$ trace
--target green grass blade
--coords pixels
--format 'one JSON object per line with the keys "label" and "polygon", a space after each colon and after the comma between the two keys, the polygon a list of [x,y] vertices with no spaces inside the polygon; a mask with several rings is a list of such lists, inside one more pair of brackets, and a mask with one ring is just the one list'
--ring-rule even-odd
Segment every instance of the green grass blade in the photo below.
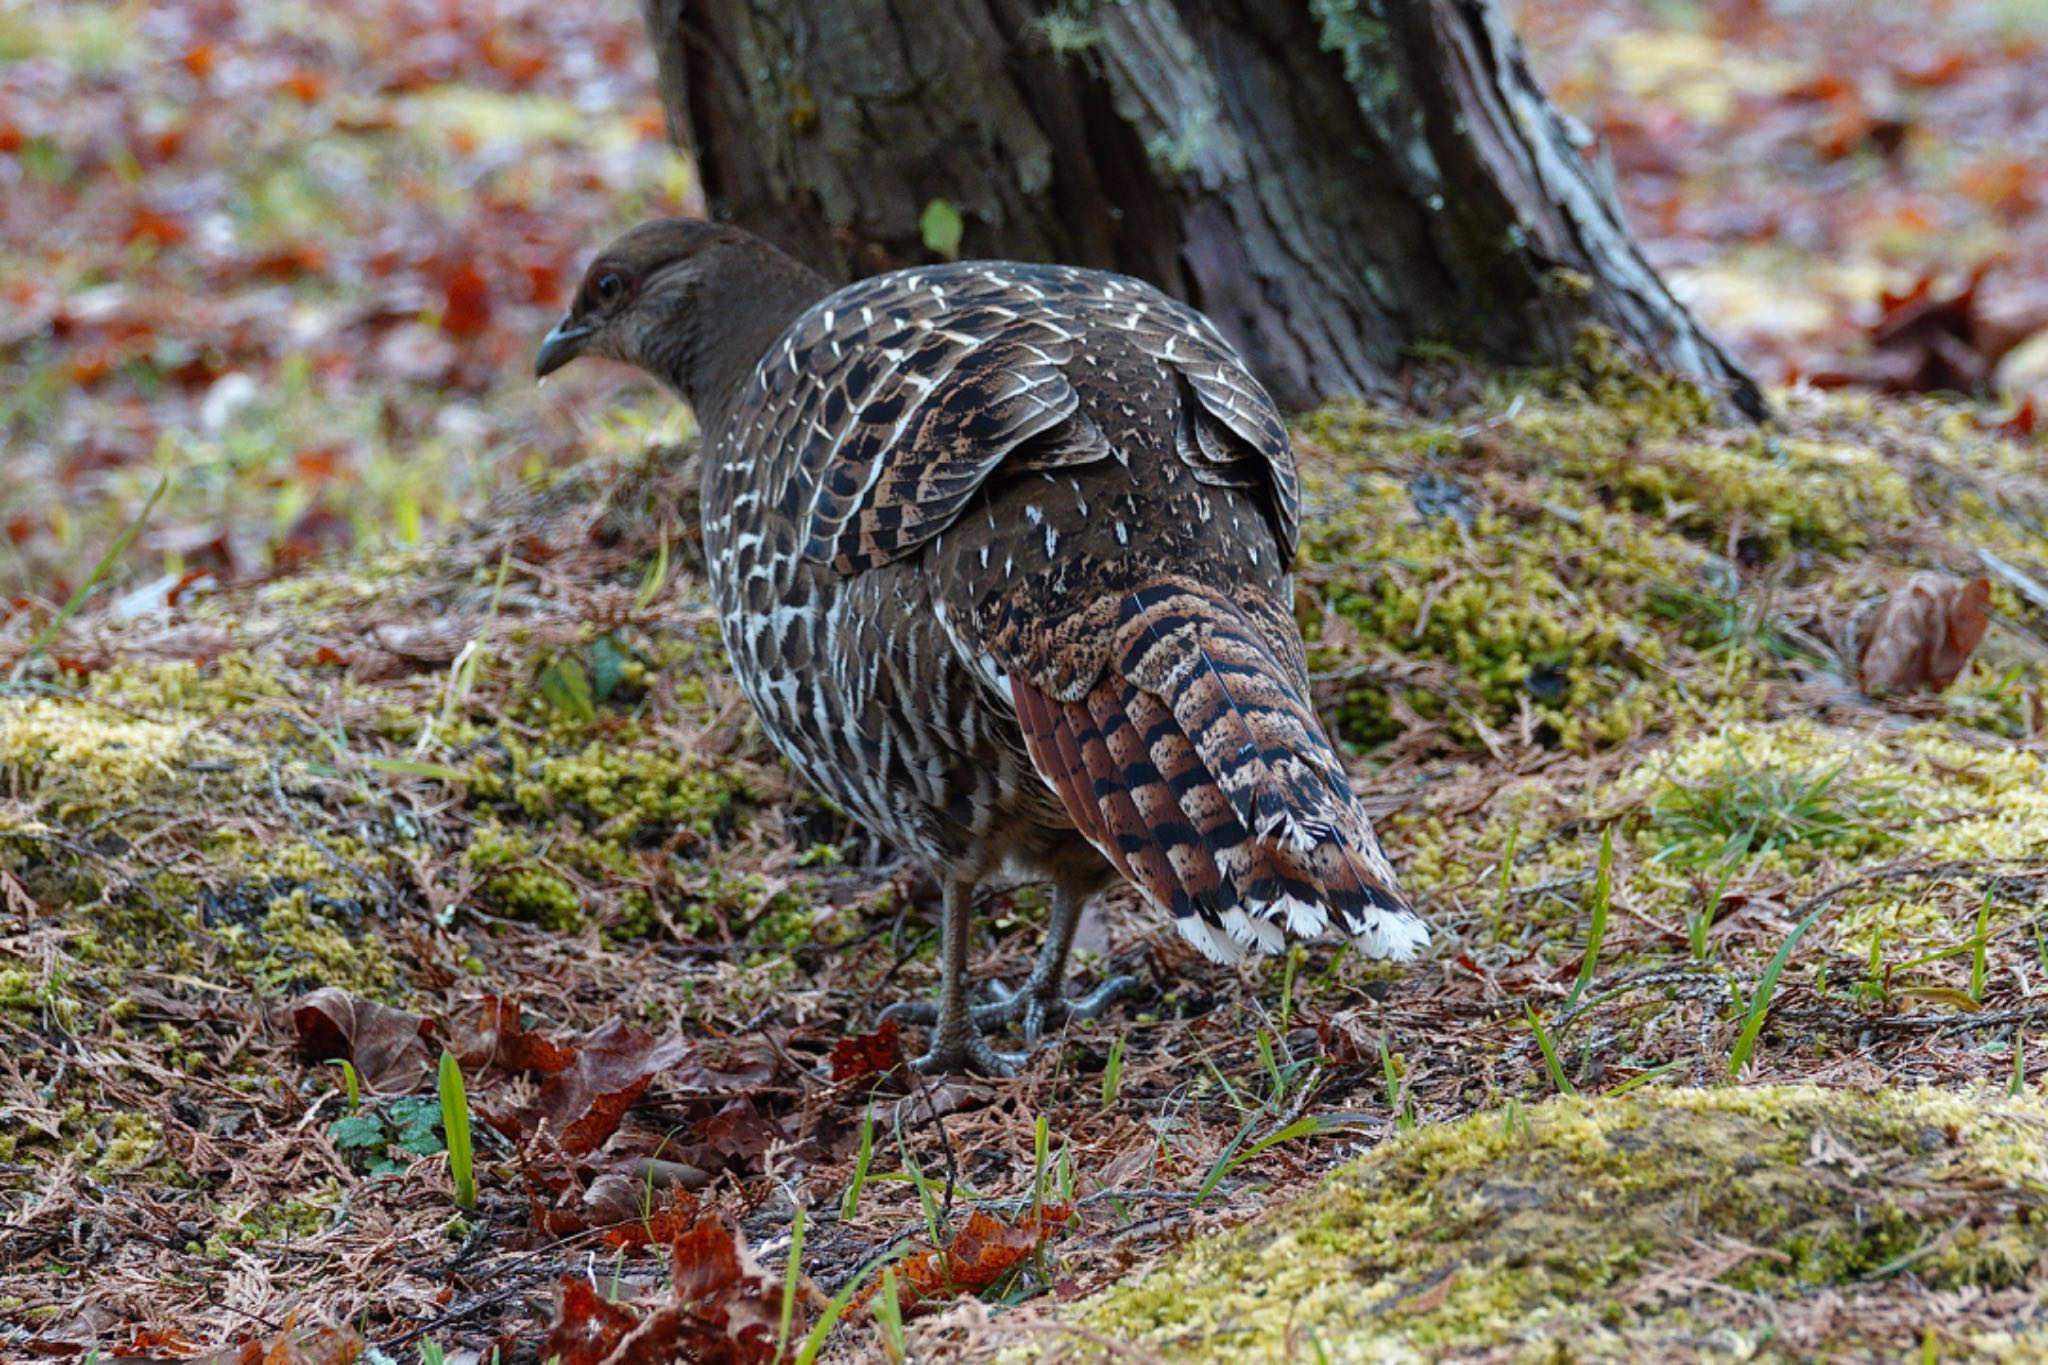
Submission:
{"label": "green grass blade", "polygon": [[56,637],[66,622],[79,611],[94,591],[127,551],[169,486],[169,477],[162,477],[142,508],[109,546],[86,579],[74,590],[52,618],[30,642],[26,652],[16,667],[14,677],[19,678],[29,662],[41,654]]}
{"label": "green grass blade", "polygon": [[804,1239],[805,1219],[803,1206],[799,1203],[796,1207],[792,1225],[791,1244],[786,1264],[784,1295],[781,1306],[776,1358],[781,1359],[786,1353],[793,1321],[795,1305],[801,1272],[800,1266]]}
{"label": "green grass blade", "polygon": [[1568,1014],[1595,976],[1606,929],[1612,893],[1613,830],[1611,823],[1603,830],[1593,891],[1588,942],[1577,979],[1565,1002],[1564,1009]]}
{"label": "green grass blade", "polygon": [[1525,1015],[1539,1046],[1547,1071],[1555,1089],[1562,1095],[1577,1095],[1577,1089],[1564,1072],[1553,1042],[1532,1007],[1525,1002]]}
{"label": "green grass blade", "polygon": [[1804,934],[1817,920],[1826,907],[1822,905],[1814,910],[1793,929],[1768,965],[1755,990],[1750,995],[1745,1022],[1730,1057],[1729,1072],[1731,1078],[1738,1078],[1752,1055],[1779,978],[1791,954]]}
{"label": "green grass blade", "polygon": [[476,1203],[473,1148],[466,1094],[460,1066],[453,1054],[444,1050],[439,1063],[438,1088],[451,1175],[454,1181],[456,1203],[466,1211],[474,1211]]}
{"label": "green grass blade", "polygon": [[855,1171],[853,1177],[842,1199],[840,1214],[842,1221],[849,1221],[856,1216],[861,1192],[867,1180],[873,1149],[873,1114],[864,1114]]}

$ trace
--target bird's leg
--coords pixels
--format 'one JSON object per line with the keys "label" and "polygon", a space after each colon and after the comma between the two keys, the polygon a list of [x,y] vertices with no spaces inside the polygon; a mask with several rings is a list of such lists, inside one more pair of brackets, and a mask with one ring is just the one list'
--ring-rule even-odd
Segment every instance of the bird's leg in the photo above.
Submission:
{"label": "bird's leg", "polygon": [[967,974],[973,883],[949,879],[944,890],[941,959],[941,989],[935,1012],[908,1002],[884,1010],[881,1017],[933,1022],[930,1050],[911,1064],[925,1074],[944,1074],[974,1070],[998,1076],[1013,1076],[1025,1059],[1022,1055],[999,1053],[982,1036],[976,1010],[969,1004]]}
{"label": "bird's leg", "polygon": [[[967,1007],[969,1019],[976,1030],[1020,1021],[1027,1048],[1036,1045],[1048,1024],[1057,1026],[1073,1020],[1093,1018],[1136,985],[1137,978],[1126,974],[1108,979],[1088,994],[1070,999],[1060,993],[1079,918],[1089,896],[1055,884],[1048,927],[1034,968],[1021,987],[1013,992],[995,982],[989,983],[993,1001]],[[886,1008],[881,1017],[942,1027],[950,995],[944,986],[939,1001],[902,1002]],[[965,995],[965,951],[960,965],[961,995]]]}
{"label": "bird's leg", "polygon": [[1035,1046],[1046,1024],[1093,1018],[1111,1002],[1137,985],[1135,977],[1127,975],[1110,978],[1086,995],[1070,999],[1060,994],[1066,965],[1080,916],[1088,898],[1063,884],[1055,884],[1049,923],[1034,970],[1017,992],[1000,994],[996,1002],[975,1008],[976,1022],[1020,1019],[1027,1047]]}

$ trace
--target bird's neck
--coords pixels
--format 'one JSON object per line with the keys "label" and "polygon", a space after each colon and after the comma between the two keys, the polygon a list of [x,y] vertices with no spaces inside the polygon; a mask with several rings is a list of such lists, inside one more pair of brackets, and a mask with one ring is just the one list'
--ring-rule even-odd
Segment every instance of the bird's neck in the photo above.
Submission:
{"label": "bird's neck", "polygon": [[692,343],[679,359],[681,372],[668,377],[694,408],[700,429],[710,435],[719,432],[748,385],[756,365],[790,325],[812,305],[832,292],[833,287],[823,276],[789,256],[762,243],[760,249],[707,276],[692,310]]}

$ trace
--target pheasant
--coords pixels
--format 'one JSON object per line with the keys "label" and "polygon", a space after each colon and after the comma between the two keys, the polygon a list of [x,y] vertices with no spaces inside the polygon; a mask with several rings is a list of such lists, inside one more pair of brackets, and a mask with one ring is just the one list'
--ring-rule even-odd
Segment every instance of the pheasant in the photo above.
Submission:
{"label": "pheasant", "polygon": [[[1051,265],[972,261],[895,271],[840,288],[756,237],[713,222],[667,219],[634,228],[603,249],[535,360],[540,378],[585,355],[637,365],[693,407],[702,433],[704,546],[718,619],[738,679],[773,743],[827,797],[934,871],[943,889],[941,988],[936,1003],[898,1004],[883,1013],[932,1025],[922,1070],[1012,1074],[1024,1056],[995,1050],[982,1028],[1016,1022],[1030,1048],[1047,1025],[1099,1012],[1129,979],[1066,1000],[1061,982],[1081,907],[1120,874],[1216,962],[1338,932],[1375,957],[1409,959],[1426,940],[1314,709],[1291,596],[1301,488],[1286,429],[1268,396],[1208,319],[1136,279]],[[974,889],[1001,872],[1051,883],[1050,924],[1034,969],[1018,991],[970,1005],[967,965]]]}

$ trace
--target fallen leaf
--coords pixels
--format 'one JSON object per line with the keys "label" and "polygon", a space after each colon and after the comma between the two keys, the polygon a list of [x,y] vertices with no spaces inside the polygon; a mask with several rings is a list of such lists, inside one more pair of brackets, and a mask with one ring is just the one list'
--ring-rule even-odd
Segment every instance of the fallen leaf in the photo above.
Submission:
{"label": "fallen leaf", "polygon": [[311,992],[289,1008],[299,1052],[315,1061],[350,1060],[367,1090],[385,1093],[409,1093],[433,1071],[434,1054],[429,1045],[434,1025],[424,1017],[349,995],[337,988],[325,987]]}
{"label": "fallen leaf", "polygon": [[[963,1294],[978,1294],[997,1283],[1040,1248],[1052,1231],[1069,1221],[1073,1210],[1064,1206],[1046,1206],[1036,1216],[1016,1225],[1006,1224],[984,1211],[975,1210],[946,1248],[928,1250],[909,1257],[899,1264],[899,1307],[905,1317],[935,1309],[945,1301]],[[852,1301],[855,1309],[863,1309],[879,1287],[873,1283]]]}
{"label": "fallen leaf", "polygon": [[573,1062],[548,1076],[535,1103],[508,1115],[486,1115],[491,1123],[516,1141],[537,1131],[544,1122],[566,1153],[579,1155],[594,1151],[612,1135],[625,1113],[657,1075],[688,1058],[692,1047],[675,1034],[659,1039],[613,1019],[571,1047]]}
{"label": "fallen leaf", "polygon": [[858,1080],[874,1074],[891,1072],[903,1062],[900,1027],[894,1019],[883,1021],[873,1033],[843,1037],[833,1044],[829,1057],[832,1080],[841,1083]]}
{"label": "fallen leaf", "polygon": [[[636,1365],[682,1359],[703,1365],[769,1365],[778,1358],[777,1342],[784,1290],[781,1280],[762,1271],[720,1216],[703,1215],[671,1243],[673,1272],[667,1291],[626,1302],[605,1301],[584,1279],[564,1279],[560,1304],[537,1356],[556,1359],[563,1365]],[[793,1326],[804,1331],[803,1314],[798,1314]]]}
{"label": "fallen leaf", "polygon": [[1885,599],[1876,613],[1858,651],[1859,684],[1866,693],[1940,692],[1955,681],[1983,636],[1988,623],[1989,582],[1981,576],[1964,582],[1936,572],[1921,572]]}

